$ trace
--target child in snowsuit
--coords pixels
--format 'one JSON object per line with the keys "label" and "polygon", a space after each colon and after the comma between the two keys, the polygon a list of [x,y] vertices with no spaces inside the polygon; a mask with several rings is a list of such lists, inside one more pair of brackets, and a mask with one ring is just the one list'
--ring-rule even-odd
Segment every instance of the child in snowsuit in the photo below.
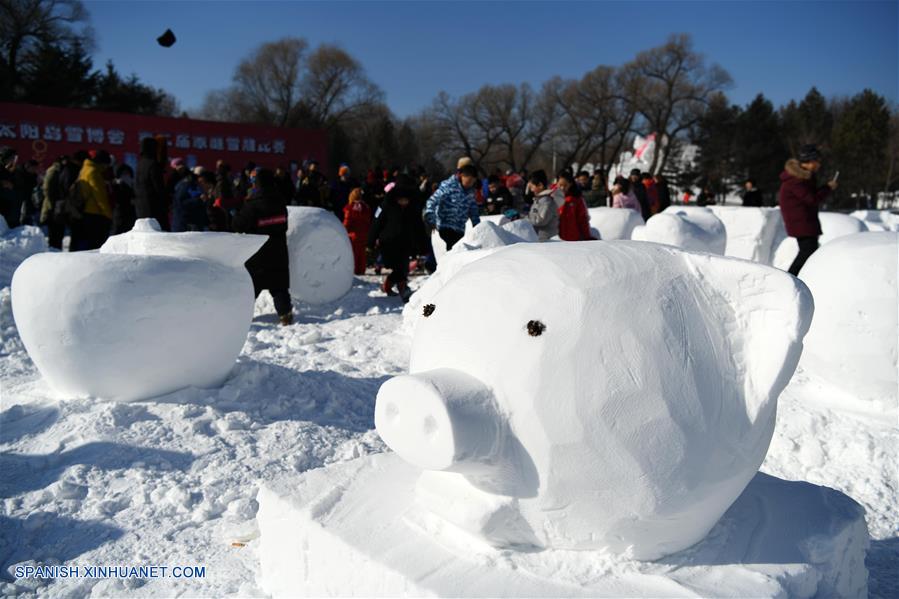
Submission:
{"label": "child in snowsuit", "polygon": [[343,222],[351,242],[354,258],[354,274],[362,276],[365,272],[367,259],[366,250],[368,235],[372,220],[370,207],[362,198],[362,188],[356,187],[350,192],[348,201],[343,210],[344,217]]}

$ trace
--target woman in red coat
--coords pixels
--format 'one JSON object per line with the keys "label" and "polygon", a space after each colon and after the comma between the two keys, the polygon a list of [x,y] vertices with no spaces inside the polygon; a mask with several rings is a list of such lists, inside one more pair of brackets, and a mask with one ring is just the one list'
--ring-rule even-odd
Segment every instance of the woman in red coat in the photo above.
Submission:
{"label": "woman in red coat", "polygon": [[821,227],[818,215],[819,206],[837,185],[835,181],[829,181],[825,186],[819,187],[816,182],[815,174],[821,166],[819,153],[813,144],[801,147],[798,158],[787,160],[784,172],[780,175],[781,185],[778,197],[782,216],[787,234],[797,239],[799,251],[794,261],[788,269],[796,277],[807,259],[818,249]]}
{"label": "woman in red coat", "polygon": [[343,207],[344,218],[343,223],[348,232],[354,255],[354,274],[364,275],[367,261],[366,250],[368,235],[372,220],[371,208],[362,199],[362,189],[357,187],[351,190],[347,204]]}
{"label": "woman in red coat", "polygon": [[569,241],[593,240],[590,230],[589,221],[589,215],[579,187],[571,174],[566,171],[558,176],[558,185],[565,195],[564,201],[558,210],[560,216],[559,223],[559,235],[562,240]]}

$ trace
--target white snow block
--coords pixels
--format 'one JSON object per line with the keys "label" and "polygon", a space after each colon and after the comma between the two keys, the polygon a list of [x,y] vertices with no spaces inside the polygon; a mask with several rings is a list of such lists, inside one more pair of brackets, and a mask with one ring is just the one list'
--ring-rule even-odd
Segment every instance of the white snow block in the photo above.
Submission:
{"label": "white snow block", "polygon": [[869,232],[841,237],[822,247],[809,258],[800,275],[811,291],[815,301],[815,316],[806,339],[806,348],[802,357],[802,368],[847,392],[847,396],[871,402],[882,410],[895,410],[897,399],[899,360],[897,344],[899,293],[897,286],[897,272],[899,268],[899,232]]}
{"label": "white snow block", "polygon": [[611,597],[634,596],[673,597],[789,597],[867,596],[867,574],[864,563],[868,539],[863,509],[849,497],[828,488],[757,474],[703,542],[654,564],[600,551],[543,550],[538,552],[498,550],[475,539],[422,508],[413,497],[419,471],[390,452],[308,471],[296,477],[263,483],[258,494],[260,588],[275,597],[373,596],[510,597]]}
{"label": "white snow block", "polygon": [[[476,250],[499,247],[535,240],[538,234],[528,221],[512,221],[500,214],[495,214],[488,216],[482,216],[481,221],[473,227],[470,220],[465,223],[465,235],[453,247],[452,252],[466,252],[470,250]],[[440,236],[440,232],[435,229],[431,234],[431,247],[434,251],[434,257],[439,263],[447,253],[446,244]],[[522,235],[517,234],[520,230]],[[523,222],[525,224],[514,224]]]}
{"label": "white snow block", "polygon": [[[869,230],[864,222],[852,216],[840,213],[828,212],[819,212],[819,219],[823,233],[819,238],[819,244],[823,245],[844,236],[867,231]],[[798,253],[798,243],[795,238],[787,236],[782,220],[775,237],[775,250],[771,265],[782,270],[788,270]]]}
{"label": "white snow block", "polygon": [[707,207],[713,213],[722,221],[726,231],[726,244],[725,255],[753,261],[770,265],[773,257],[774,243],[779,228],[783,227],[781,215],[779,209],[775,208],[728,206],[716,206]]}
{"label": "white snow block", "polygon": [[603,240],[631,239],[632,231],[639,226],[643,226],[645,222],[640,214],[636,210],[604,207],[588,208],[590,224],[600,232]]}
{"label": "white snow block", "polygon": [[899,231],[899,215],[888,210],[859,210],[851,213],[849,215],[861,220],[865,223],[869,230],[876,231]]}
{"label": "white snow block", "polygon": [[[111,238],[100,252],[43,253],[30,257],[16,270],[12,283],[12,310],[24,346],[48,385],[58,394],[68,397],[97,397],[125,401],[161,395],[187,386],[210,387],[220,385],[227,377],[244,344],[253,316],[254,297],[252,283],[243,263],[265,243],[265,236],[209,233],[163,233],[142,229]],[[187,257],[190,252],[206,259]]]}
{"label": "white snow block", "polygon": [[332,212],[319,208],[289,206],[287,239],[290,269],[290,293],[296,300],[312,304],[321,304],[335,301],[345,295],[352,286],[354,275],[354,262],[351,244],[345,228]]}
{"label": "white snow block", "polygon": [[723,255],[726,247],[726,232],[723,224],[708,208],[672,206],[648,219],[644,228],[636,227],[632,234],[632,239],[664,244],[692,251]]}
{"label": "white snow block", "polygon": [[31,256],[48,250],[48,244],[43,232],[39,227],[29,226],[21,226],[10,230],[4,218],[0,215],[0,288],[9,286],[14,272],[23,261]]}
{"label": "white snow block", "polygon": [[773,431],[777,397],[794,371],[812,315],[812,297],[802,282],[772,267],[708,254],[694,254],[658,244],[615,241],[514,245],[466,265],[433,295],[425,298],[431,307],[419,313],[411,351],[410,374],[390,379],[379,389],[374,422],[385,443],[425,472],[416,494],[435,514],[496,546],[587,550],[601,548],[651,560],[680,550],[702,539],[756,473],[765,456]]}

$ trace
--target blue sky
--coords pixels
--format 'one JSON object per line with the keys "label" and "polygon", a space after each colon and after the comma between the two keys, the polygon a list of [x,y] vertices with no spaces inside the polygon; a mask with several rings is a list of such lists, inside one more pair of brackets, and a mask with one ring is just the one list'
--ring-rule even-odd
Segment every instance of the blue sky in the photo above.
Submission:
{"label": "blue sky", "polygon": [[[399,117],[410,115],[429,104],[440,89],[457,96],[474,90],[486,83],[529,82],[536,87],[551,76],[578,77],[599,64],[621,65],[640,51],[663,43],[672,32],[692,33],[696,49],[728,70],[736,83],[728,92],[733,101],[745,105],[760,91],[777,104],[803,97],[813,84],[826,95],[850,95],[869,87],[893,101],[899,100],[899,2],[730,1],[538,2],[316,1],[250,2],[130,2],[86,1],[97,36],[94,64],[99,67],[110,57],[122,73],[136,73],[142,80],[173,93],[186,111],[199,107],[207,90],[228,86],[236,64],[259,44],[289,35],[307,38],[312,46],[322,42],[339,44],[362,62],[371,79],[385,91],[388,105]],[[167,28],[172,28],[179,41],[170,49],[159,48],[154,39]]]}

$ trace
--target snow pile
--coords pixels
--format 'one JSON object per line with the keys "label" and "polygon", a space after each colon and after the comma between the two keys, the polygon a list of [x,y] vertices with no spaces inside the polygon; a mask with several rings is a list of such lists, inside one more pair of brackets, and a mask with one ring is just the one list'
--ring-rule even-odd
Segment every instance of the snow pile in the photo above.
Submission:
{"label": "snow pile", "polygon": [[861,220],[865,223],[869,230],[876,231],[899,231],[899,214],[886,210],[858,210],[849,215]]}
{"label": "snow pile", "polygon": [[432,297],[415,330],[409,374],[389,381],[378,394],[375,424],[384,441],[407,460],[426,470],[417,492],[421,503],[450,523],[493,545],[584,549],[605,548],[650,560],[682,549],[702,539],[758,471],[773,431],[776,398],[793,372],[811,316],[811,298],[803,283],[774,269],[748,262],[687,253],[664,246],[617,241],[604,243],[520,244],[468,264]]}
{"label": "snow pile", "polygon": [[316,207],[289,207],[287,241],[289,253],[291,295],[297,300],[312,304],[321,304],[335,301],[345,295],[351,288],[354,276],[354,262],[351,244],[345,228],[332,212]]}
{"label": "snow pile", "polygon": [[725,255],[744,259],[770,265],[773,257],[774,243],[779,229],[783,228],[782,219],[779,209],[773,208],[722,206],[715,206],[707,207],[713,213],[722,221],[726,231],[726,244]]}
{"label": "snow pile", "polygon": [[759,597],[866,596],[867,588],[864,561],[868,540],[862,508],[848,497],[828,488],[757,474],[703,542],[657,562],[642,562],[604,552],[549,549],[537,552],[499,550],[473,542],[413,502],[418,470],[390,453],[356,460],[265,483],[258,494],[260,584],[265,592],[276,597],[314,596],[572,597],[672,596]]}
{"label": "snow pile", "polygon": [[[99,397],[118,400],[133,400],[163,394],[188,386],[209,387],[220,385],[230,372],[246,338],[255,303],[252,283],[243,263],[263,245],[265,237],[198,233],[170,234],[140,229],[111,239],[99,252],[43,253],[31,257],[18,268],[12,280],[12,308],[21,340],[48,385],[58,394],[69,397]],[[219,259],[197,259],[184,256],[193,253]]]}
{"label": "snow pile", "polygon": [[[831,241],[841,237],[870,230],[864,222],[852,216],[844,214],[831,212],[819,212],[819,218],[822,229],[822,235],[818,238],[821,246]],[[798,244],[795,238],[787,236],[781,220],[781,224],[775,237],[775,249],[772,261],[772,265],[782,270],[788,270],[798,253]]]}
{"label": "snow pile", "polygon": [[[439,231],[435,229],[431,234],[431,243],[436,261],[439,262],[447,252],[446,244],[440,236]],[[504,227],[511,222],[505,215],[485,215],[480,217],[480,226],[487,221],[499,227]],[[465,236],[463,240],[467,237],[471,241],[470,245],[476,245],[477,242],[471,238],[472,232],[475,227],[469,218],[466,222]]]}
{"label": "snow pile", "polygon": [[538,236],[535,230],[531,224],[527,219],[522,218],[517,220],[511,221],[501,225],[502,229],[511,233],[522,239],[525,242],[538,242]]}
{"label": "snow pile", "polygon": [[48,244],[43,232],[39,227],[29,226],[21,226],[10,230],[4,218],[0,215],[0,288],[9,286],[14,272],[22,262],[30,256],[48,250]]}
{"label": "snow pile", "polygon": [[599,232],[604,240],[630,239],[634,228],[646,224],[641,215],[636,210],[604,207],[588,208],[591,226]]}
{"label": "snow pile", "polygon": [[804,369],[864,401],[875,402],[882,410],[895,410],[899,385],[897,378],[898,359],[897,342],[899,294],[897,287],[897,271],[899,267],[899,232],[871,232],[845,236],[829,243],[813,254],[801,271],[801,277],[812,292],[815,303],[815,318],[806,340],[806,347],[802,360]]}
{"label": "snow pile", "polygon": [[726,247],[726,231],[720,220],[708,208],[673,206],[649,218],[645,226],[634,227],[631,239],[639,241],[647,241],[673,246],[690,251],[710,253],[723,255]]}

